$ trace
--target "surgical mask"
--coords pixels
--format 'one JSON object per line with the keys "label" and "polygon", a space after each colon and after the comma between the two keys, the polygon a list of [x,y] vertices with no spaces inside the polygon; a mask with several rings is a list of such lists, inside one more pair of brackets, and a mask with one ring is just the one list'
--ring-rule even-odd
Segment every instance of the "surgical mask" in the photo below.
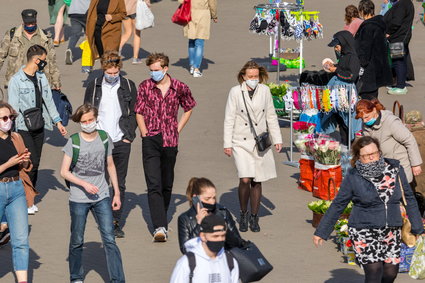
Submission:
{"label": "surgical mask", "polygon": [[47,61],[41,59],[40,58],[38,63],[36,63],[38,67],[38,69],[41,73],[47,64]]}
{"label": "surgical mask", "polygon": [[161,81],[164,77],[166,73],[164,70],[164,72],[160,70],[158,71],[151,71],[150,74],[151,78],[155,81],[157,82]]}
{"label": "surgical mask", "polygon": [[259,82],[259,80],[257,79],[253,79],[255,80],[247,80],[245,81],[248,87],[252,88],[250,89],[255,89]]}
{"label": "surgical mask", "polygon": [[119,74],[117,75],[110,75],[106,73],[104,73],[104,77],[106,82],[111,85],[113,86],[114,85],[118,82],[119,78]]}
{"label": "surgical mask", "polygon": [[207,209],[208,211],[208,213],[214,213],[216,209],[216,204],[211,204],[202,202],[203,207]]}
{"label": "surgical mask", "polygon": [[37,25],[31,26],[24,25],[24,27],[23,25],[25,31],[29,33],[32,33],[36,31],[37,27]]}
{"label": "surgical mask", "polygon": [[12,127],[13,122],[11,121],[13,120],[9,119],[5,122],[2,120],[0,120],[0,131],[1,131],[5,133],[10,131]]}
{"label": "surgical mask", "polygon": [[206,244],[209,250],[214,253],[217,254],[223,249],[224,245],[224,241],[207,241]]}
{"label": "surgical mask", "polygon": [[374,125],[375,121],[376,123],[376,118],[373,118],[368,121],[363,123],[366,125],[370,127],[370,126]]}
{"label": "surgical mask", "polygon": [[96,130],[97,126],[97,121],[93,121],[92,123],[86,124],[80,123],[82,131],[89,134],[94,132]]}

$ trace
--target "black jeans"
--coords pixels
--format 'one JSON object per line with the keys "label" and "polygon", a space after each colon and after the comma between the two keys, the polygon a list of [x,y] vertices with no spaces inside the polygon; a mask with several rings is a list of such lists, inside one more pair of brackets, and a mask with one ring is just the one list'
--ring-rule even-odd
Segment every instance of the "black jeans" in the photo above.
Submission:
{"label": "black jeans", "polygon": [[393,59],[392,62],[393,75],[395,75],[397,80],[396,88],[403,88],[406,86],[407,74],[407,55],[409,51],[408,50],[407,46],[405,46],[406,52],[405,56],[403,58],[399,59]]}
{"label": "black jeans", "polygon": [[[125,198],[126,184],[126,180],[131,149],[131,143],[127,143],[122,141],[114,142],[114,148],[112,152],[112,155],[116,169],[119,189],[120,193],[121,206],[119,210],[114,210],[113,215],[114,221],[120,221],[123,209],[124,202]],[[114,196],[114,190],[112,190],[112,196]]]}
{"label": "black jeans", "polygon": [[75,47],[79,39],[83,34],[84,31],[85,33],[86,24],[85,15],[73,14],[75,15],[69,15],[70,19],[71,26],[71,30],[69,39],[68,48],[69,49],[73,50]]}
{"label": "black jeans", "polygon": [[157,136],[144,137],[142,141],[142,152],[144,172],[148,191],[148,200],[151,218],[154,229],[161,227],[168,229],[167,213],[171,197],[174,178],[174,169],[176,161],[177,151],[178,153],[177,147],[163,147],[163,143],[162,134],[155,135]]}
{"label": "black jeans", "polygon": [[44,140],[44,129],[38,130],[40,131],[33,132],[18,130],[18,132],[22,137],[26,146],[31,154],[30,158],[33,165],[32,170],[28,174],[35,188],[36,184],[38,175],[38,170],[40,162]]}

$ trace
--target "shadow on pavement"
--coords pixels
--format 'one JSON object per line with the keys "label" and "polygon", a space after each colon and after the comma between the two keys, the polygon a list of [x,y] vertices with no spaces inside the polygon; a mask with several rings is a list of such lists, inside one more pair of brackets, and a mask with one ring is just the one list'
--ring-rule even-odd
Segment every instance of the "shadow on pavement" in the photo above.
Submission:
{"label": "shadow on pavement", "polygon": [[[0,266],[0,278],[2,278],[7,274],[10,272],[13,272],[12,251],[11,243],[10,242],[6,245],[1,247]],[[40,258],[37,253],[35,253],[33,249],[29,248],[29,255],[28,278],[28,282],[33,282],[33,279],[34,269],[39,269],[42,263],[39,262]]]}
{"label": "shadow on pavement", "polygon": [[53,131],[45,131],[45,143],[49,144],[56,147],[64,147],[68,139],[62,136],[62,135],[56,127],[54,127]]}
{"label": "shadow on pavement", "polygon": [[104,251],[103,246],[100,242],[88,242],[84,244],[83,259],[84,277],[92,270],[97,273],[101,276],[103,282],[109,282],[109,277],[105,255]]}
{"label": "shadow on pavement", "polygon": [[[239,205],[238,188],[232,188],[229,192],[225,193],[224,193],[220,196],[219,203],[225,206],[238,220],[239,222],[240,209]],[[259,217],[265,217],[263,216],[273,215],[272,210],[276,209],[275,208],[275,205],[267,198],[263,195],[261,199],[260,208],[258,213]],[[249,211],[249,206],[248,209]]]}
{"label": "shadow on pavement", "polygon": [[342,282],[347,283],[360,283],[364,282],[364,276],[355,270],[343,268],[344,269],[339,269],[331,270],[330,273],[331,271],[332,278],[329,279],[324,282],[326,283],[338,283]]}
{"label": "shadow on pavement", "polygon": [[[151,222],[151,218],[148,201],[147,193],[141,194],[140,195],[130,192],[125,192],[125,198],[121,220],[122,227],[125,227],[126,220],[132,210],[137,207],[140,207],[142,211],[142,216],[151,234],[154,230]],[[168,211],[167,219],[169,224],[172,221],[173,217],[176,212],[178,206],[186,202],[186,196],[178,194],[172,194]]]}
{"label": "shadow on pavement", "polygon": [[[182,58],[178,61],[172,64],[173,66],[177,66],[185,68],[189,70],[189,58]],[[206,58],[203,58],[202,61],[200,69],[203,70],[209,69],[208,68],[210,63],[211,64],[215,64],[215,62]]]}
{"label": "shadow on pavement", "polygon": [[[121,51],[121,55],[123,59],[123,61],[125,61],[133,58],[133,46],[127,43],[125,43]],[[141,47],[138,54],[138,58],[146,58],[150,53],[144,49],[142,48]],[[142,62],[141,66],[145,66],[145,62]],[[133,42],[131,37],[129,41]],[[129,64],[131,63],[126,63]]]}
{"label": "shadow on pavement", "polygon": [[55,172],[55,170],[49,169],[42,169],[38,171],[37,191],[40,193],[36,196],[37,202],[41,201],[48,192],[50,190],[57,190],[59,189],[63,191],[68,192],[69,191],[67,187],[63,184],[54,176]]}

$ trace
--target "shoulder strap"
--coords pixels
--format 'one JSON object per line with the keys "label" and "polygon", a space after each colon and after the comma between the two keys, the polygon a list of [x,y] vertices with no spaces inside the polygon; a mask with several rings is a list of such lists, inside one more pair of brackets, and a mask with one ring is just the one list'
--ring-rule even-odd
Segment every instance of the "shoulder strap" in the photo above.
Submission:
{"label": "shoulder strap", "polygon": [[130,80],[126,78],[127,83],[129,88],[130,93],[131,93],[131,89],[132,91],[131,86],[129,81]]}
{"label": "shoulder strap", "polygon": [[194,270],[196,266],[196,260],[195,256],[193,252],[187,252],[186,255],[187,256],[190,270],[189,279],[189,283],[193,283],[192,282],[194,275]]}
{"label": "shoulder strap", "polygon": [[244,93],[241,88],[241,91],[245,107],[250,125],[251,128],[253,132],[255,138],[257,139],[257,135],[251,119],[247,106],[245,98]]}
{"label": "shoulder strap", "polygon": [[405,196],[403,187],[402,182],[400,176],[397,178],[399,179],[400,187],[402,195],[402,202],[405,207],[407,206],[407,202]]}
{"label": "shoulder strap", "polygon": [[100,137],[102,141],[105,148],[105,159],[107,158],[108,146],[109,145],[108,134],[103,130],[97,130]]}
{"label": "shoulder strap", "polygon": [[16,27],[14,27],[10,29],[9,33],[10,37],[10,42],[12,40],[14,36],[16,31]]}
{"label": "shoulder strap", "polygon": [[72,147],[73,152],[72,156],[72,160],[70,168],[70,171],[72,171],[77,163],[80,151],[80,138],[78,133],[74,133],[76,134],[71,135]]}
{"label": "shoulder strap", "polygon": [[226,250],[225,252],[227,261],[227,263],[230,271],[231,273],[234,268],[234,265],[233,256],[230,252]]}

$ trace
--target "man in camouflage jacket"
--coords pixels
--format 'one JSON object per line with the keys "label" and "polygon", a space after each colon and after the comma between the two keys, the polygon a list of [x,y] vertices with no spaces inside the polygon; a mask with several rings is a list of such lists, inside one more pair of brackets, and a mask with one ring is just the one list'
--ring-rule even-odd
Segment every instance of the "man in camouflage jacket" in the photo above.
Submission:
{"label": "man in camouflage jacket", "polygon": [[[0,70],[8,57],[7,68],[5,78],[5,87],[7,88],[10,78],[19,71],[22,66],[26,64],[26,55],[29,47],[37,44],[45,48],[48,55],[46,60],[48,64],[44,69],[44,72],[52,89],[61,89],[60,74],[56,61],[56,57],[52,39],[51,38],[50,34],[48,35],[39,27],[37,27],[36,17],[38,12],[30,8],[22,11],[23,24],[17,27],[7,31],[0,45]],[[31,26],[34,31],[31,32]]]}

